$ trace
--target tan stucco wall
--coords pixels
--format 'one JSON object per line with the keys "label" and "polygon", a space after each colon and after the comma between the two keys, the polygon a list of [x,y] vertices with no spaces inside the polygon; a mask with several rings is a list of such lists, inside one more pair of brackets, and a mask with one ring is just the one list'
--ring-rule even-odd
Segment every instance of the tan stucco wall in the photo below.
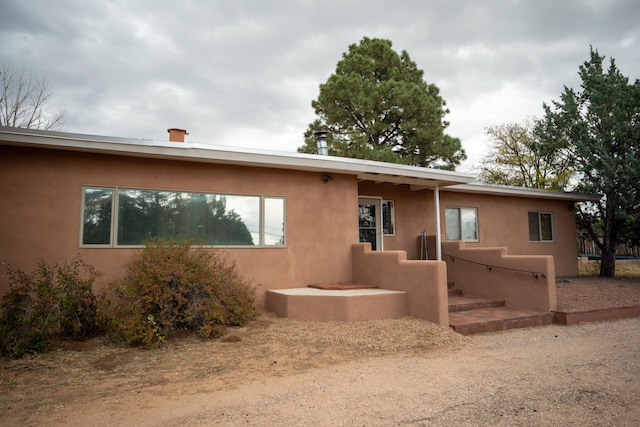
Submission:
{"label": "tan stucco wall", "polygon": [[509,254],[507,248],[485,248],[479,247],[471,248],[467,242],[443,242],[443,252],[449,254],[443,258],[447,265],[447,274],[448,280],[454,282],[456,288],[463,290],[466,295],[505,300],[506,306],[549,312],[557,309],[554,261],[550,255],[515,255]]}
{"label": "tan stucco wall", "polygon": [[[479,242],[467,242],[467,247],[507,247],[510,255],[550,255],[554,257],[556,274],[561,277],[574,276],[578,274],[577,267],[575,212],[568,208],[573,205],[569,201],[453,192],[442,189],[440,193],[440,201],[442,241],[445,242],[445,207],[470,207],[478,209]],[[385,200],[393,200],[395,204],[396,232],[395,236],[384,236],[384,250],[406,250],[408,259],[419,259],[419,242],[418,237],[421,231],[425,230],[428,236],[430,260],[435,258],[435,236],[436,232],[434,192],[430,190],[413,191],[406,185],[378,184],[370,182],[360,182],[358,192],[362,195],[380,197]],[[553,212],[554,218],[555,242],[530,242],[528,231],[528,211],[538,211]]]}
{"label": "tan stucco wall", "polygon": [[[333,180],[323,184],[322,174],[161,160],[49,150],[0,146],[0,260],[31,272],[40,259],[50,263],[67,261],[78,254],[104,274],[101,285],[122,275],[122,266],[130,257],[132,249],[101,249],[79,248],[82,185],[109,186],[279,196],[286,197],[287,248],[246,248],[224,249],[230,258],[236,261],[239,271],[256,285],[259,298],[263,302],[265,290],[304,286],[309,284],[346,282],[351,280],[351,244],[358,242],[357,219],[357,182],[355,178],[333,174]],[[5,293],[8,285],[6,271],[2,268],[0,279],[0,292]]]}
{"label": "tan stucco wall", "polygon": [[[321,173],[221,165],[7,146],[0,146],[0,260],[31,272],[40,259],[50,263],[69,260],[78,254],[104,274],[100,285],[119,277],[133,250],[120,248],[106,249],[79,248],[82,185],[107,186],[279,196],[286,197],[287,246],[283,248],[246,248],[224,249],[230,259],[236,261],[239,271],[256,285],[259,298],[263,302],[266,290],[306,286],[310,284],[350,282],[361,276],[352,272],[352,245],[358,242],[357,213],[357,195],[381,197],[395,202],[396,235],[384,237],[385,251],[406,251],[406,260],[419,259],[418,235],[425,229],[432,243],[435,235],[434,192],[429,190],[411,191],[410,186],[357,181],[355,176],[332,174],[334,179],[324,184]],[[480,242],[468,243],[467,247],[506,247],[510,255],[552,255],[555,260],[555,271],[558,276],[577,275],[574,212],[568,209],[569,202],[449,192],[441,190],[442,229],[444,233],[444,209],[448,206],[478,207]],[[528,241],[528,210],[549,211],[554,213],[556,242],[551,243],[532,243]],[[5,268],[0,268],[0,292],[5,293],[8,284]],[[435,251],[429,247],[431,260]]]}
{"label": "tan stucco wall", "polygon": [[369,243],[353,245],[353,280],[358,283],[371,285],[386,289],[405,291],[408,295],[409,315],[431,321],[444,326],[449,326],[446,264],[442,261],[429,261],[407,260],[407,254],[403,251],[372,251]]}
{"label": "tan stucco wall", "polygon": [[[444,208],[449,207],[474,207],[478,209],[479,242],[466,242],[466,247],[507,247],[509,255],[553,255],[555,263],[555,272],[558,277],[574,276],[578,274],[577,263],[575,212],[568,207],[574,205],[566,201],[516,197],[494,196],[441,191],[441,212],[444,232]],[[555,237],[555,242],[530,242],[528,228],[528,211],[538,211],[553,212]]]}

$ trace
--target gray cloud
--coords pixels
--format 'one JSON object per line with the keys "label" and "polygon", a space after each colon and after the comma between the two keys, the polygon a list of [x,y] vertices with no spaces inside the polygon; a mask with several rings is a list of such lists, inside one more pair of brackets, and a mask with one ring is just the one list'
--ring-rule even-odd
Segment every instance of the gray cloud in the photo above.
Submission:
{"label": "gray cloud", "polygon": [[577,67],[588,58],[589,44],[615,59],[624,74],[636,80],[640,63],[640,3],[624,0],[546,1],[397,1],[247,1],[223,2],[169,1],[105,2],[25,0],[4,0],[0,6],[0,59],[48,79],[54,101],[66,107],[68,131],[165,140],[167,127],[187,127],[190,141],[293,151],[302,143],[302,134],[314,117],[310,104],[349,45],[365,36],[391,39],[396,50],[406,50],[424,72],[426,80],[439,86],[451,110],[449,134],[460,137],[471,158],[459,170],[467,170],[479,162],[484,149],[484,127],[543,114],[541,104],[558,98],[564,85],[578,86]]}

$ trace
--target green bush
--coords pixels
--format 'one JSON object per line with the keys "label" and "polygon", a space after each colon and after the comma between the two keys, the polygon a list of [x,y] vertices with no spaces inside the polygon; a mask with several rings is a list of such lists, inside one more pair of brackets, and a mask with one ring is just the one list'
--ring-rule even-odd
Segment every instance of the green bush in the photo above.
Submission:
{"label": "green bush", "polygon": [[242,279],[236,270],[235,264],[227,262],[219,251],[192,246],[192,241],[160,238],[151,238],[143,250],[135,253],[126,265],[124,278],[113,283],[110,288],[120,301],[114,308],[109,335],[114,342],[123,340],[131,344],[142,344],[152,347],[181,330],[196,332],[204,338],[220,337],[228,326],[242,325],[256,316],[255,289]]}
{"label": "green bush", "polygon": [[43,352],[56,347],[62,339],[83,339],[97,334],[101,330],[98,313],[99,298],[92,292],[93,283],[100,274],[91,266],[84,263],[78,255],[70,264],[49,266],[41,260],[34,272],[28,273],[9,265],[7,269],[9,278],[10,290],[0,301],[0,354],[12,358],[18,358],[29,352]]}

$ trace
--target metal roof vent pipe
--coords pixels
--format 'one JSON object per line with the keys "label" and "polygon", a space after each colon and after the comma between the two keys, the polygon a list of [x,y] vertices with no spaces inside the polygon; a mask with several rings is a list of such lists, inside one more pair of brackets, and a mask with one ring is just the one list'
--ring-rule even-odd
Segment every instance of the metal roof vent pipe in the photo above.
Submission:
{"label": "metal roof vent pipe", "polygon": [[172,128],[167,129],[167,130],[169,134],[169,141],[174,142],[184,142],[184,137],[189,134],[188,133],[185,129],[173,128]]}
{"label": "metal roof vent pipe", "polygon": [[314,133],[316,140],[318,152],[318,155],[327,156],[329,155],[327,141],[328,131],[322,130]]}

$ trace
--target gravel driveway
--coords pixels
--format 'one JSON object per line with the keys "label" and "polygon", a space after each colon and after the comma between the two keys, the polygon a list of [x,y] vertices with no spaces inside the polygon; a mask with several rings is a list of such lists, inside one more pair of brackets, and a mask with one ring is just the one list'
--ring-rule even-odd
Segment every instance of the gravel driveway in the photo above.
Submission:
{"label": "gravel driveway", "polygon": [[640,426],[640,319],[623,320],[567,327],[557,325],[476,336],[464,349],[429,352],[424,355],[377,357],[335,366],[329,366],[300,375],[260,384],[242,386],[230,392],[204,395],[187,402],[176,402],[173,410],[166,408],[160,425],[204,424],[209,425],[262,425],[391,426],[398,425],[421,426],[511,426],[515,425]]}
{"label": "gravel driveway", "polygon": [[[464,337],[438,325],[412,318],[393,319],[365,322],[302,322],[265,315],[245,328],[232,331],[227,340],[204,341],[188,338],[151,350],[102,345],[99,341],[79,343],[56,352],[0,364],[0,425],[173,426],[189,425],[272,426],[512,426],[517,425],[640,426],[640,318],[571,326],[554,325]],[[611,281],[601,283],[590,280],[581,286],[578,281],[560,284],[558,298],[569,309],[588,309],[603,303],[627,304],[639,301],[640,283]]]}

